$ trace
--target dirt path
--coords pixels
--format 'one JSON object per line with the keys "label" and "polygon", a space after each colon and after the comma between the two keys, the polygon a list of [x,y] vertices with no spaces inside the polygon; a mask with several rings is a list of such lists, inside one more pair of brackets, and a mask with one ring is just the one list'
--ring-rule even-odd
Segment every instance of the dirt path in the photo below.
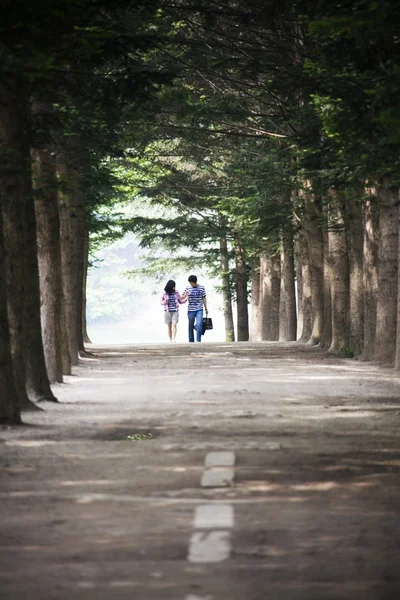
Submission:
{"label": "dirt path", "polygon": [[85,360],[65,385],[53,387],[62,404],[47,404],[44,413],[25,414],[26,427],[0,430],[0,597],[9,600],[133,599],[138,600],[393,600],[400,597],[400,443],[400,379],[393,371],[350,360],[333,360],[318,350],[294,344],[206,344],[196,345],[94,347],[95,357]]}

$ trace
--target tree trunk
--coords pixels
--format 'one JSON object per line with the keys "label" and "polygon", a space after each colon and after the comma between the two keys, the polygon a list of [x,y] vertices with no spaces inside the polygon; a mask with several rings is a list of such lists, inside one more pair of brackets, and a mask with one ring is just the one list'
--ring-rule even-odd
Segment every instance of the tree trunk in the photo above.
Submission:
{"label": "tree trunk", "polygon": [[57,149],[57,168],[61,181],[62,188],[59,194],[60,239],[61,243],[61,257],[65,318],[69,353],[71,365],[79,365],[78,318],[78,247],[76,237],[78,229],[77,224],[77,217],[73,200],[74,186],[76,179],[72,170],[69,166],[67,157],[60,145]]}
{"label": "tree trunk", "polygon": [[296,306],[295,276],[293,236],[291,232],[283,232],[281,236],[281,282],[280,299],[279,322],[279,341],[292,341],[296,340],[297,321]]}
{"label": "tree trunk", "polygon": [[237,316],[237,341],[249,341],[249,324],[248,309],[247,286],[247,276],[246,267],[245,252],[238,235],[235,236],[235,249],[236,281]]}
{"label": "tree trunk", "polygon": [[347,238],[345,226],[344,211],[342,200],[336,190],[332,189],[330,194],[331,200],[330,205],[329,224],[329,249],[331,265],[331,290],[332,312],[332,339],[330,348],[330,352],[337,354],[346,354],[349,349],[350,321],[349,304],[349,267]]}
{"label": "tree trunk", "polygon": [[66,305],[63,288],[62,290],[61,303],[61,321],[60,325],[61,335],[61,355],[62,371],[63,375],[72,375],[72,362],[69,347],[69,337],[67,329],[66,310]]}
{"label": "tree trunk", "polygon": [[363,349],[364,335],[363,289],[363,230],[362,207],[361,201],[357,199],[349,204],[347,209],[348,219],[349,274],[350,280],[350,348],[353,354],[357,356],[361,354]]}
{"label": "tree trunk", "polygon": [[[25,266],[26,270],[25,283],[26,329],[26,364],[27,390],[30,398],[39,402],[44,401],[58,402],[51,389],[46,365],[42,334],[41,315],[41,305],[39,275],[36,222],[32,183],[32,172],[27,183],[30,189],[27,193],[27,204],[26,209],[27,223],[25,243]],[[51,350],[56,353],[56,346]]]}
{"label": "tree trunk", "polygon": [[363,210],[363,227],[364,231],[363,250],[363,290],[364,338],[364,343],[362,357],[363,360],[373,360],[375,353],[376,319],[378,290],[378,258],[379,236],[379,213],[376,200],[373,196],[372,190],[368,199],[364,201]]}
{"label": "tree trunk", "polygon": [[261,292],[260,279],[260,258],[257,257],[253,260],[252,267],[251,309],[251,316],[250,339],[251,342],[261,341],[261,329],[262,325],[261,320],[261,311],[260,296]]}
{"label": "tree trunk", "polygon": [[89,256],[89,234],[86,228],[85,242],[84,247],[84,259],[83,286],[83,291],[82,314],[82,324],[83,338],[83,342],[91,344],[92,343],[88,335],[87,328],[87,280],[88,276]]}
{"label": "tree trunk", "polygon": [[[220,238],[220,264],[222,285],[223,307],[225,326],[225,337],[226,341],[235,342],[234,324],[232,306],[232,301],[230,283],[230,278],[229,259],[226,235],[222,235]],[[223,225],[222,218],[219,218],[220,226]]]}
{"label": "tree trunk", "polygon": [[21,420],[17,393],[15,388],[8,321],[7,306],[7,290],[5,274],[5,256],[3,240],[3,227],[1,206],[3,199],[3,187],[0,183],[0,424],[20,424]]}
{"label": "tree trunk", "polygon": [[312,331],[312,311],[311,288],[311,279],[306,235],[304,229],[300,228],[296,236],[296,271],[297,283],[298,305],[297,339],[304,343],[310,339]]}
{"label": "tree trunk", "polygon": [[331,290],[331,264],[329,252],[329,235],[327,231],[323,233],[324,249],[324,310],[323,333],[323,337],[320,345],[325,348],[329,348],[332,340],[332,313]]}
{"label": "tree trunk", "polygon": [[280,253],[276,252],[269,254],[263,253],[260,258],[261,279],[262,293],[262,304],[261,308],[262,312],[262,341],[279,341],[279,322],[280,300],[281,278],[281,262]]}
{"label": "tree trunk", "polygon": [[62,333],[61,327],[62,293],[62,284],[60,238],[60,227],[57,200],[56,164],[55,157],[50,148],[32,150],[35,193],[35,203],[37,226],[38,256],[39,263],[43,341],[47,371],[51,383],[63,382],[62,355],[61,347]]}
{"label": "tree trunk", "polygon": [[84,196],[80,184],[79,178],[77,178],[74,199],[74,203],[76,216],[75,225],[75,238],[77,246],[76,250],[77,258],[77,312],[76,316],[77,322],[77,333],[78,349],[81,354],[85,352],[84,342],[83,325],[84,314],[83,311],[84,304],[83,300],[85,291],[84,284],[84,279],[86,255],[85,250],[85,241],[87,233],[86,224],[86,213]]}
{"label": "tree trunk", "polygon": [[[400,370],[400,207],[399,205],[398,214],[398,282],[397,305],[397,326],[396,347],[396,351],[395,366],[396,370]],[[399,201],[400,199],[400,189],[399,191]]]}
{"label": "tree trunk", "polygon": [[26,388],[27,326],[26,319],[27,315],[25,298],[26,286],[26,278],[33,276],[26,271],[25,253],[30,250],[26,248],[27,238],[27,183],[30,171],[28,127],[28,103],[23,89],[10,83],[8,90],[0,88],[0,145],[3,151],[1,186],[0,190],[3,225],[4,247],[7,251],[5,258],[5,266],[8,308],[8,317],[15,389],[17,394],[20,410],[40,410],[29,399]]}
{"label": "tree trunk", "polygon": [[396,353],[398,273],[398,189],[381,187],[377,189],[378,199],[380,204],[379,223],[378,286],[375,355],[375,360],[387,364],[394,364]]}
{"label": "tree trunk", "polygon": [[[306,189],[304,193],[305,221],[305,231],[307,239],[308,255],[308,261],[310,273],[310,286],[312,310],[312,321],[311,334],[306,343],[313,345],[319,344],[323,336],[324,306],[324,249],[322,227],[322,214],[321,199],[315,196],[311,191]],[[310,184],[306,182],[308,188]]]}

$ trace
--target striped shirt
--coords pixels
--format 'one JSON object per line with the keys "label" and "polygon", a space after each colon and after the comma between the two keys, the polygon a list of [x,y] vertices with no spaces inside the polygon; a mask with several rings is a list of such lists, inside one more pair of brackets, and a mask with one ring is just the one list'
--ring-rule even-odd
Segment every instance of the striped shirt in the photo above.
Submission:
{"label": "striped shirt", "polygon": [[164,312],[175,312],[179,310],[179,304],[186,302],[186,299],[182,299],[178,291],[175,291],[171,294],[164,293],[161,299],[161,303],[164,307]]}
{"label": "striped shirt", "polygon": [[206,296],[206,292],[204,286],[200,285],[195,287],[189,286],[184,291],[189,291],[188,304],[188,312],[202,310],[203,308],[203,300]]}

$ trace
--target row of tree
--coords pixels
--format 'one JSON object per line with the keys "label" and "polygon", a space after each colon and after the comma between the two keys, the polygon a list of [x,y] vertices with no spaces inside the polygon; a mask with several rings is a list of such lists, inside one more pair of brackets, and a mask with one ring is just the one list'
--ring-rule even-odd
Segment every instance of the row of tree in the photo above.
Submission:
{"label": "row of tree", "polygon": [[[132,159],[132,167],[143,187],[143,193],[161,205],[169,204],[181,214],[175,219],[138,219],[127,225],[140,234],[145,245],[163,244],[173,253],[180,247],[190,247],[196,257],[221,273],[227,339],[234,339],[231,300],[236,300],[238,318],[236,336],[237,340],[298,340],[327,347],[333,352],[400,366],[400,336],[398,332],[399,294],[398,290],[399,132],[397,93],[400,87],[397,36],[398,16],[393,2],[297,3],[234,3],[189,4],[182,15],[175,52],[184,71],[180,79],[165,94],[164,110],[158,115],[158,124],[145,155]],[[252,319],[249,325],[247,297],[251,288]]]}
{"label": "row of tree", "polygon": [[[227,340],[299,340],[327,346],[334,352],[400,365],[399,270],[399,152],[400,132],[397,102],[400,87],[398,30],[399,17],[395,1],[287,2],[248,0],[59,1],[39,0],[33,8],[21,0],[2,0],[0,104],[1,171],[0,176],[0,421],[19,422],[21,409],[33,406],[31,400],[55,400],[49,383],[62,380],[84,351],[85,280],[90,246],[132,230],[139,232],[144,246],[164,245],[175,257],[181,248],[190,248],[196,258],[206,262],[221,276]],[[114,212],[116,202],[141,196],[174,211],[163,218],[122,219]],[[233,324],[232,299],[237,303],[237,325]],[[251,289],[252,319],[248,318],[248,291]]]}
{"label": "row of tree", "polygon": [[120,199],[119,184],[113,175],[108,161],[125,147],[137,107],[149,98],[171,77],[147,59],[150,52],[155,53],[159,43],[154,28],[157,6],[143,2],[75,0],[62,1],[40,0],[33,7],[22,1],[3,0],[1,4],[0,141],[1,160],[0,187],[0,422],[19,423],[21,410],[40,410],[35,402],[56,400],[49,384],[63,381],[84,350],[85,330],[85,287],[88,264],[89,233],[94,230],[98,237],[109,228],[106,209],[100,214],[100,207]]}

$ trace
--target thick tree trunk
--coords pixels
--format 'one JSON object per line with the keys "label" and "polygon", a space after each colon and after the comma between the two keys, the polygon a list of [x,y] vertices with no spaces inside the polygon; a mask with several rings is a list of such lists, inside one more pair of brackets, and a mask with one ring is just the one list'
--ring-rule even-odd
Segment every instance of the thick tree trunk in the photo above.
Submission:
{"label": "thick tree trunk", "polygon": [[330,348],[330,352],[337,354],[346,354],[349,349],[350,323],[349,302],[350,298],[349,287],[349,264],[347,238],[344,214],[344,208],[341,197],[337,194],[336,190],[331,190],[330,216],[329,223],[329,249],[331,265],[331,289],[332,311],[332,339]]}
{"label": "thick tree trunk", "polygon": [[[398,283],[397,306],[397,326],[396,347],[396,351],[395,366],[396,370],[400,370],[400,207],[399,205],[398,214]],[[400,189],[398,195],[400,201]]]}
{"label": "thick tree trunk", "polygon": [[15,387],[11,350],[7,306],[7,290],[5,274],[5,256],[3,238],[3,224],[1,207],[3,200],[3,187],[0,183],[0,424],[20,424],[21,420],[17,393]]}
{"label": "thick tree trunk", "polygon": [[296,238],[296,271],[297,283],[298,305],[297,339],[304,343],[310,339],[312,331],[312,311],[311,288],[311,280],[307,241],[305,232],[302,227],[297,233]]}
{"label": "thick tree trunk", "polygon": [[38,258],[39,264],[41,299],[41,308],[43,339],[47,371],[51,383],[63,382],[62,356],[61,345],[62,336],[61,323],[61,316],[63,296],[62,284],[60,240],[60,228],[57,199],[56,164],[55,157],[50,148],[32,150],[35,194],[35,205],[37,224]]}
{"label": "thick tree trunk", "polygon": [[281,279],[281,259],[279,251],[269,254],[263,253],[260,257],[261,281],[262,290],[261,292],[262,304],[261,308],[262,314],[262,341],[279,341],[279,321],[280,301]]}
{"label": "thick tree trunk", "polygon": [[377,189],[378,198],[380,206],[379,221],[379,249],[378,280],[377,314],[376,327],[375,360],[387,364],[393,364],[395,360],[396,350],[397,316],[398,270],[398,190],[394,188],[386,188],[382,187]]}
{"label": "thick tree trunk", "polygon": [[86,231],[84,249],[84,259],[83,286],[83,292],[82,315],[82,324],[83,338],[83,342],[91,344],[92,343],[89,337],[87,330],[87,280],[88,276],[89,256],[89,234],[87,230]]}
{"label": "thick tree trunk", "polygon": [[[232,301],[230,283],[230,278],[229,259],[227,241],[226,236],[220,236],[220,262],[223,304],[223,308],[225,327],[225,337],[226,341],[235,342],[234,324],[232,306]],[[223,223],[220,219],[220,225]]]}
{"label": "thick tree trunk", "polygon": [[[42,334],[41,315],[41,305],[39,276],[36,221],[32,185],[32,174],[29,172],[29,190],[27,194],[27,204],[26,209],[27,223],[25,243],[25,268],[26,272],[25,281],[26,330],[26,364],[27,390],[30,398],[39,402],[44,401],[58,402],[51,389],[46,365]],[[57,351],[53,347],[53,352]]]}
{"label": "thick tree trunk", "polygon": [[376,319],[378,290],[378,258],[379,236],[379,213],[376,199],[371,192],[369,198],[364,201],[363,210],[363,227],[364,231],[363,250],[363,290],[364,338],[364,343],[362,357],[363,360],[373,360],[375,353]]}
{"label": "thick tree trunk", "polygon": [[261,311],[261,300],[260,296],[261,292],[260,271],[260,258],[258,257],[253,260],[251,273],[252,273],[251,303],[251,314],[250,337],[251,342],[261,341],[261,330],[262,326]]}
{"label": "thick tree trunk", "polygon": [[359,199],[350,203],[347,208],[348,220],[349,273],[350,281],[350,340],[349,345],[353,354],[357,356],[362,353],[364,340],[364,323],[363,300],[363,230],[362,203]]}
{"label": "thick tree trunk", "polygon": [[293,235],[289,232],[284,232],[281,236],[281,282],[280,299],[279,322],[279,341],[292,341],[296,340],[297,323],[296,304],[295,278],[294,255],[294,250]]}
{"label": "thick tree trunk", "polygon": [[239,236],[235,236],[235,249],[236,281],[237,316],[237,341],[249,341],[249,321],[248,310],[247,287],[247,278],[245,252],[240,240]]}
{"label": "thick tree trunk", "polygon": [[[26,387],[27,328],[26,293],[27,279],[33,275],[26,270],[25,253],[31,250],[25,247],[28,241],[27,235],[27,183],[30,171],[29,141],[27,132],[28,124],[28,103],[22,88],[10,84],[8,90],[0,88],[0,145],[3,150],[1,186],[0,194],[2,200],[4,247],[7,251],[5,263],[8,309],[8,316],[15,387],[18,398],[18,404],[21,410],[40,410],[29,399]],[[32,289],[29,285],[28,292]]]}
{"label": "thick tree trunk", "polygon": [[305,221],[305,231],[307,239],[308,255],[308,260],[310,275],[312,314],[312,323],[311,334],[307,342],[311,345],[315,345],[319,344],[323,336],[324,308],[324,248],[322,228],[322,214],[321,199],[315,196],[311,191],[306,189],[304,193]]}

